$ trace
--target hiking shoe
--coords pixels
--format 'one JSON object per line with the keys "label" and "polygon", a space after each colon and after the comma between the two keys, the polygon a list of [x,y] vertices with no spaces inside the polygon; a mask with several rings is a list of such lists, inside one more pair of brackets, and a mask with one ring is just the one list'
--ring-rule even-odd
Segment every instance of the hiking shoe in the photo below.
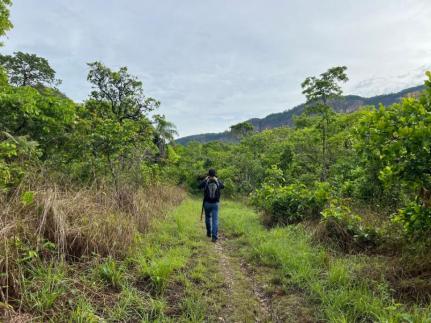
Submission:
{"label": "hiking shoe", "polygon": [[211,241],[215,243],[217,240],[216,238],[212,238],[212,240]]}
{"label": "hiking shoe", "polygon": [[211,234],[207,234],[207,237],[210,238],[211,238]]}

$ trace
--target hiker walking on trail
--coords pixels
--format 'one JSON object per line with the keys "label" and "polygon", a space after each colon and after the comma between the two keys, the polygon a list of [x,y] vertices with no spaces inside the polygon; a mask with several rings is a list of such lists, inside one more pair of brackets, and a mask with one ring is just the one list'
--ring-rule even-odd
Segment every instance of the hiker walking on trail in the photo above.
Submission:
{"label": "hiker walking on trail", "polygon": [[207,233],[207,236],[212,238],[212,242],[216,242],[218,238],[218,217],[220,197],[221,193],[220,190],[224,188],[223,182],[216,177],[216,171],[213,169],[209,169],[207,177],[200,183],[199,188],[204,189],[204,193],[203,208],[205,212],[205,221]]}

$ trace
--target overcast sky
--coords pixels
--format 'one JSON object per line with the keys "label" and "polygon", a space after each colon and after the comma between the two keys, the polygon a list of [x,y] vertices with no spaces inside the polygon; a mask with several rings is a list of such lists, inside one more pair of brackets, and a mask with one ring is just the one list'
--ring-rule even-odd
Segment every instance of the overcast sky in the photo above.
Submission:
{"label": "overcast sky", "polygon": [[425,70],[431,69],[431,0],[227,0],[14,0],[11,17],[15,26],[6,39],[2,52],[25,51],[47,58],[63,83],[60,87],[68,96],[78,101],[86,100],[90,87],[86,80],[87,62],[98,60],[115,69],[124,65],[143,81],[146,94],[162,101],[161,112],[177,125],[181,136],[205,132],[223,131],[236,122],[289,109],[304,101],[300,86],[305,77],[318,74],[335,65],[347,65],[350,80],[344,87],[345,93],[369,96],[391,92],[423,83]]}

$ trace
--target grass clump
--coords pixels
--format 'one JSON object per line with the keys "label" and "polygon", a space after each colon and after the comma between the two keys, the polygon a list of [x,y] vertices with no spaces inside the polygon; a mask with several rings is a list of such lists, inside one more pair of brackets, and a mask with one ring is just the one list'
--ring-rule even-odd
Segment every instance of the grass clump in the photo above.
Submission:
{"label": "grass clump", "polygon": [[202,297],[201,293],[197,292],[189,293],[184,299],[181,304],[181,312],[185,313],[184,317],[186,321],[193,322],[204,322],[207,314],[207,309],[205,305],[202,301]]}
{"label": "grass clump", "polygon": [[149,279],[154,290],[159,293],[165,289],[169,279],[173,272],[182,268],[186,264],[189,254],[189,249],[181,247],[175,247],[175,248],[164,250],[160,250],[156,253],[152,253],[150,258],[145,256],[145,255],[138,260],[138,268],[139,274],[142,279]]}
{"label": "grass clump", "polygon": [[332,286],[344,286],[348,285],[350,281],[353,281],[351,272],[349,267],[349,263],[348,260],[340,259],[334,259],[330,264],[327,275],[328,283]]}
{"label": "grass clump", "polygon": [[118,300],[114,306],[106,311],[106,316],[111,321],[117,322],[150,319],[157,319],[163,312],[164,307],[162,302],[158,301],[154,301],[147,295],[139,291],[135,288],[131,286],[126,286],[118,296]]}
{"label": "grass clump", "polygon": [[95,313],[95,310],[91,304],[86,300],[82,298],[81,298],[77,300],[76,305],[72,312],[70,314],[69,322],[72,323],[97,323],[102,321],[102,318]]}
{"label": "grass clump", "polygon": [[116,261],[109,257],[102,263],[98,266],[97,271],[99,276],[104,282],[108,283],[111,287],[115,289],[120,290],[123,285],[125,281],[125,277],[124,268],[116,262]]}
{"label": "grass clump", "polygon": [[23,280],[23,294],[24,296],[22,300],[24,307],[31,312],[42,314],[56,310],[56,304],[62,296],[66,295],[68,284],[66,269],[64,264],[56,264],[52,262],[48,264],[40,264],[28,270],[27,271]]}

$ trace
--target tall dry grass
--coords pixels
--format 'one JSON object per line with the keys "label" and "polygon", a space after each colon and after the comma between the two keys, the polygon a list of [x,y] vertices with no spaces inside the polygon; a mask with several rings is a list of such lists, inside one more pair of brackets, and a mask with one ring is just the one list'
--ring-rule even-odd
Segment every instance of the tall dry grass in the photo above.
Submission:
{"label": "tall dry grass", "polygon": [[145,233],[152,218],[163,216],[170,208],[180,203],[185,196],[185,192],[177,187],[162,185],[153,185],[145,188],[133,189],[125,186],[119,193],[105,186],[76,189],[70,189],[42,180],[38,182],[30,181],[25,182],[10,196],[0,196],[0,305],[6,304],[12,299],[19,300],[21,279],[32,261],[47,258],[56,258],[68,261],[83,261],[91,259],[94,255],[120,257],[124,257],[138,233]]}

